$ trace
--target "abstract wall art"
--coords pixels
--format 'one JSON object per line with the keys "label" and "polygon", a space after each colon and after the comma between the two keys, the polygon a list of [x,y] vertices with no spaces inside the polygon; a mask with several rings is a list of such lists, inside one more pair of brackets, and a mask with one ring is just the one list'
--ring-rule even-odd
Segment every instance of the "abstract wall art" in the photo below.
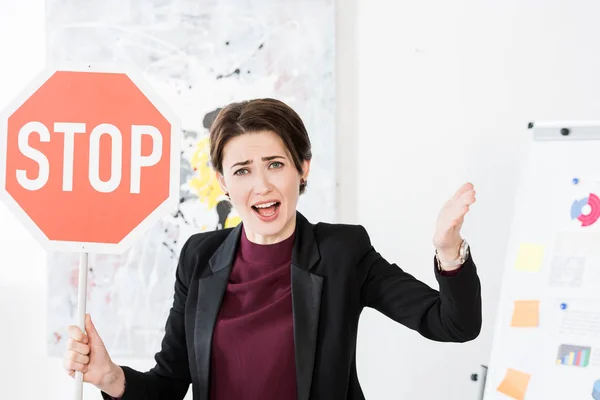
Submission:
{"label": "abstract wall art", "polygon": [[[194,233],[237,226],[240,219],[221,191],[210,167],[208,151],[208,129],[217,112],[229,102],[261,97],[274,97],[292,106],[304,120],[312,140],[314,157],[307,192],[300,199],[299,210],[312,221],[334,220],[336,216],[335,134],[335,23],[333,0],[85,0],[46,0],[47,62],[52,63],[84,62],[134,65],[179,117],[181,124],[181,179],[179,207],[150,229],[146,235],[127,251],[121,255],[90,254],[89,261],[87,308],[112,355],[127,357],[152,357],[159,348],[167,316],[172,303],[177,260],[182,244]],[[48,253],[48,296],[47,343],[50,356],[62,356],[66,347],[66,327],[76,322],[79,255],[57,252]]]}

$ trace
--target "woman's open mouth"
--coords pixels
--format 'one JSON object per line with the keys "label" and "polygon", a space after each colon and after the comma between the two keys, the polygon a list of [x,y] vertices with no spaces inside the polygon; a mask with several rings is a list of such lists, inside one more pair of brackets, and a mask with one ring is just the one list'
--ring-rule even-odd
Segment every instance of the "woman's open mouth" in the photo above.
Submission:
{"label": "woman's open mouth", "polygon": [[266,202],[262,203],[252,206],[253,211],[263,220],[267,221],[275,219],[278,213],[281,203],[277,201]]}

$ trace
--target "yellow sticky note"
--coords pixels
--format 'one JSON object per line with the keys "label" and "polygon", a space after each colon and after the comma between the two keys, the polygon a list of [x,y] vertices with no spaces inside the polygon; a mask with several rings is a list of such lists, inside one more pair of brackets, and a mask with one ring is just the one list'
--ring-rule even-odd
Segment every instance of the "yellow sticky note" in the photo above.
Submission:
{"label": "yellow sticky note", "polygon": [[523,271],[538,272],[541,267],[544,255],[544,245],[539,244],[527,243],[522,243],[519,248],[514,268],[517,270]]}
{"label": "yellow sticky note", "polygon": [[539,300],[520,300],[514,302],[514,306],[511,324],[512,327],[538,327],[539,323]]}
{"label": "yellow sticky note", "polygon": [[517,400],[524,400],[525,396],[531,376],[530,374],[529,374],[512,369],[508,369],[505,377],[498,387],[497,391]]}

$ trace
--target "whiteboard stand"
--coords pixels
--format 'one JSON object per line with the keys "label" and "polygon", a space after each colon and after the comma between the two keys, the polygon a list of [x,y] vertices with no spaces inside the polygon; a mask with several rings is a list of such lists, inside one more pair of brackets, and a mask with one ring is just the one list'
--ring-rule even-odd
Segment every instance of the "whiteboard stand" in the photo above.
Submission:
{"label": "whiteboard stand", "polygon": [[478,393],[477,400],[483,400],[487,375],[488,368],[485,364],[480,366],[481,369],[479,374],[475,373],[474,372],[471,376],[471,380],[475,382],[479,382],[479,391]]}
{"label": "whiteboard stand", "polygon": [[477,400],[483,400],[484,396],[486,380],[487,376],[488,367],[486,365],[482,365],[480,366],[481,370],[479,374],[472,374],[471,376],[471,380],[480,382],[479,385],[479,392],[477,398]]}

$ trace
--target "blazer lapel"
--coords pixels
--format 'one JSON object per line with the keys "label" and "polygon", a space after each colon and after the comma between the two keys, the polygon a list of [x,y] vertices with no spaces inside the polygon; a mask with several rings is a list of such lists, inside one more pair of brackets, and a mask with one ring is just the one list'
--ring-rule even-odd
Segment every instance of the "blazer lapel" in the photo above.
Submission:
{"label": "blazer lapel", "polygon": [[209,275],[199,280],[198,285],[198,295],[195,320],[194,347],[198,374],[198,381],[200,392],[199,398],[209,399],[210,373],[210,364],[212,340],[216,320],[229,279],[241,231],[240,223],[228,236],[208,262],[211,270]]}
{"label": "blazer lapel", "polygon": [[324,278],[309,271],[318,263],[320,258],[312,226],[301,214],[297,212],[296,236],[292,258],[291,277],[293,312],[296,368],[298,395],[298,400],[309,400],[314,366],[322,288]]}

